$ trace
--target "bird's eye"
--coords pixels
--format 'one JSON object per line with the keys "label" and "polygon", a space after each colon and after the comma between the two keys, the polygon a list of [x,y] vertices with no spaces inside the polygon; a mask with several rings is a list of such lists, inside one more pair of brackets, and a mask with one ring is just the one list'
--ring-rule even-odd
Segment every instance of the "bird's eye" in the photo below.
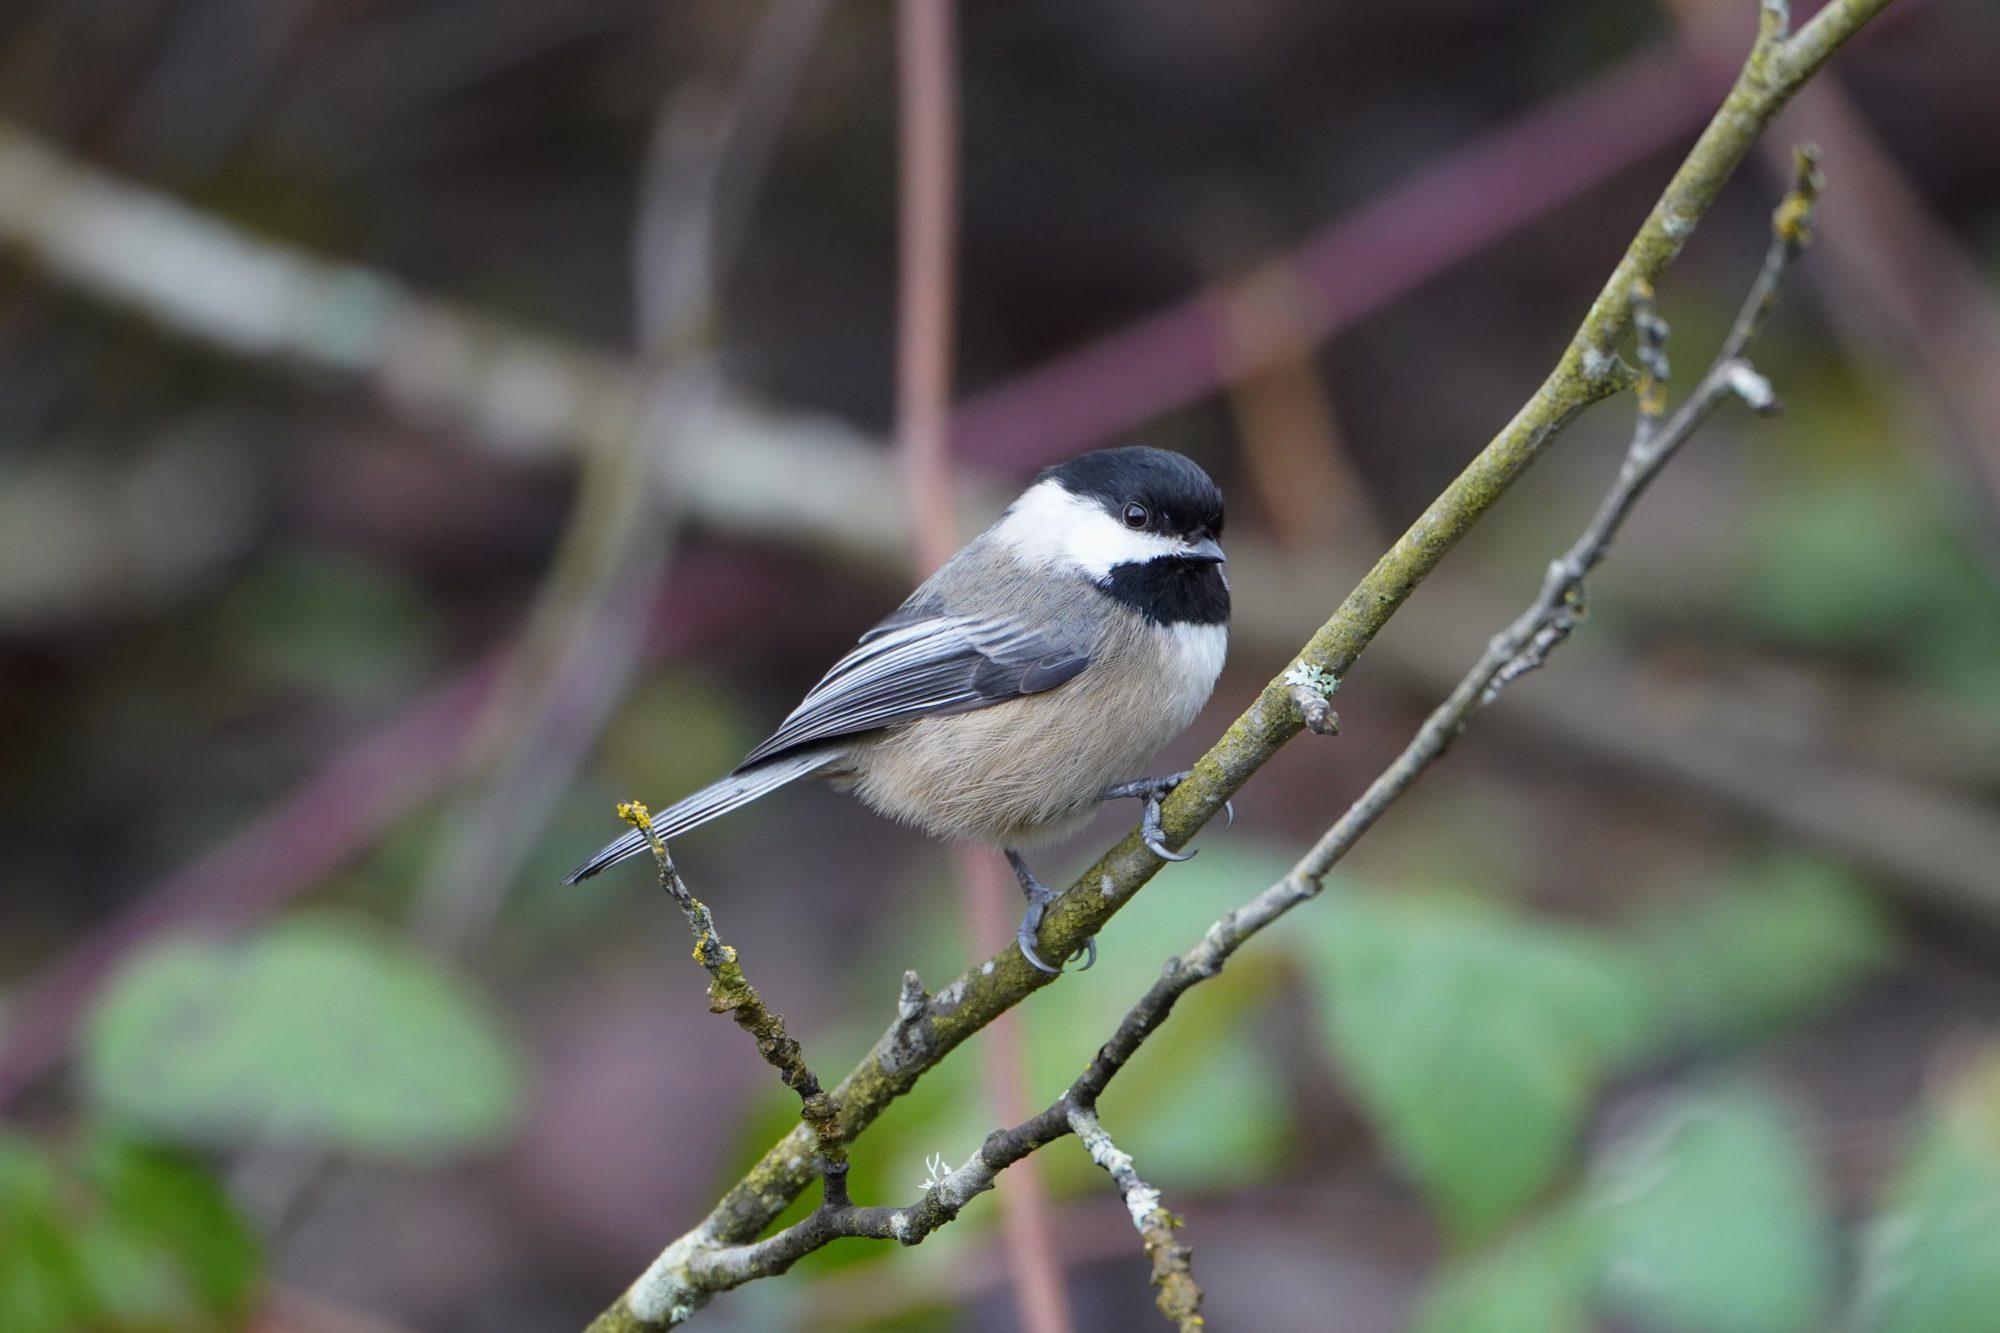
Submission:
{"label": "bird's eye", "polygon": [[1123,513],[1123,521],[1128,528],[1137,529],[1144,528],[1150,520],[1150,514],[1146,507],[1136,502],[1126,504]]}

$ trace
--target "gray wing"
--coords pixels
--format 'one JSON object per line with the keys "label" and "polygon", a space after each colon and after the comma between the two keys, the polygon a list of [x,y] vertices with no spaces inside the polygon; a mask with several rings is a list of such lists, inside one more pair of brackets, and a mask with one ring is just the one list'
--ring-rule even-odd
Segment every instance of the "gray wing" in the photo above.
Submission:
{"label": "gray wing", "polygon": [[936,613],[907,605],[874,628],[824,676],[774,734],[748,754],[737,773],[779,755],[831,738],[880,729],[926,716],[969,711],[1058,687],[1084,670],[1090,660],[1084,648],[1003,619]]}

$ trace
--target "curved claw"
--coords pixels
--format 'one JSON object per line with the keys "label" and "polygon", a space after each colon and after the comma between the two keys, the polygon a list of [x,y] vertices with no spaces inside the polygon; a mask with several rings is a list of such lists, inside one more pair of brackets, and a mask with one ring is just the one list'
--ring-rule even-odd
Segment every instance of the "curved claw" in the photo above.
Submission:
{"label": "curved claw", "polygon": [[[1038,932],[1048,906],[1060,895],[1038,882],[1016,851],[1008,850],[1004,853],[1016,874],[1027,901],[1027,906],[1017,928],[1016,943],[1024,958],[1035,968],[1050,975],[1059,975],[1063,969],[1049,964],[1040,956],[1036,947]],[[1086,971],[1097,959],[1094,939],[1086,942],[1083,951],[1088,950],[1089,960],[1084,966]]]}
{"label": "curved claw", "polygon": [[1233,801],[1227,799],[1224,804],[1225,822],[1225,829],[1233,827],[1234,818]]}
{"label": "curved claw", "polygon": [[[1036,911],[1031,913],[1034,919],[1032,923],[1026,915],[1017,930],[1017,945],[1026,960],[1034,967],[1043,972],[1057,976],[1065,969],[1049,964],[1041,958],[1036,947],[1038,930],[1042,913]],[[1079,970],[1089,970],[1097,962],[1097,947],[1094,937],[1085,941],[1084,945],[1071,955],[1069,962],[1080,956],[1087,958]]]}
{"label": "curved claw", "polygon": [[1024,925],[1017,933],[1017,944],[1024,957],[1032,966],[1041,971],[1053,975],[1060,974],[1062,968],[1048,964],[1039,955],[1035,948],[1034,932]]}
{"label": "curved claw", "polygon": [[1142,813],[1141,826],[1142,842],[1157,856],[1164,860],[1172,862],[1183,862],[1193,858],[1195,851],[1176,852],[1166,846],[1161,821],[1161,798],[1156,794],[1148,799]]}
{"label": "curved claw", "polygon": [[1142,833],[1142,842],[1153,854],[1163,860],[1176,863],[1191,860],[1198,853],[1198,849],[1193,849],[1183,852],[1174,851],[1155,835],[1148,833]]}

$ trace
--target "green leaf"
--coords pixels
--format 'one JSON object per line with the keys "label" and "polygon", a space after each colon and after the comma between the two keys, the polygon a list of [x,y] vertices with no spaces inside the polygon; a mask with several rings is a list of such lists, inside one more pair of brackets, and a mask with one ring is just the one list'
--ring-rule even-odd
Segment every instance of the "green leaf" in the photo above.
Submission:
{"label": "green leaf", "polygon": [[479,1002],[460,982],[417,953],[369,928],[325,918],[300,918],[274,927],[242,944],[168,941],[135,959],[110,987],[90,1020],[83,1052],[88,1085],[105,1109],[154,1131],[200,1143],[305,1142],[362,1154],[426,1158],[460,1152],[491,1142],[507,1129],[516,1108],[520,1080],[511,1048]]}
{"label": "green leaf", "polygon": [[1642,1043],[1651,1025],[1648,988],[1628,956],[1582,932],[1526,923],[1474,901],[1330,895],[1306,934],[1321,962],[1316,971],[1324,1017],[1343,1068],[1391,1151],[1460,1232],[1487,1232],[1546,1189],[1562,1169],[1605,1066]]}
{"label": "green leaf", "polygon": [[1684,1096],[1665,1108],[1616,1148],[1594,1174],[1589,1190],[1589,1220],[1601,1249],[1600,1286],[1608,1305],[1647,1328],[1687,1333],[1787,1333],[1820,1327],[1831,1273],[1822,1207],[1808,1162],[1780,1106],[1761,1094],[1732,1093]]}
{"label": "green leaf", "polygon": [[0,1328],[12,1333],[65,1333],[83,1323],[91,1307],[87,1279],[57,1215],[58,1181],[56,1170],[44,1153],[25,1138],[0,1133]]}
{"label": "green leaf", "polygon": [[23,1139],[0,1139],[0,1328],[10,1333],[71,1333],[75,1330],[215,1330],[235,1326],[248,1305],[259,1267],[256,1245],[211,1172],[190,1159],[164,1149],[91,1134],[74,1150],[56,1152]]}
{"label": "green leaf", "polygon": [[1570,1209],[1558,1212],[1480,1254],[1447,1267],[1430,1285],[1412,1325],[1413,1333],[1583,1333],[1590,1328],[1587,1309],[1592,1275],[1589,1243]]}
{"label": "green leaf", "polygon": [[1656,977],[1664,1009],[1664,1029],[1676,1039],[1701,1044],[1749,1038],[1811,1016],[1881,966],[1891,955],[1891,931],[1866,887],[1839,862],[1802,856],[1779,856],[1745,870],[1719,890],[1691,904],[1679,904],[1638,925],[1633,935],[1641,955]]}
{"label": "green leaf", "polygon": [[1943,1113],[1920,1126],[1906,1152],[1906,1161],[1884,1213],[1869,1226],[1864,1243],[1858,1301],[1861,1328],[1873,1333],[1993,1333],[2000,1328],[2000,1155],[2000,1049],[1990,1049],[1951,1087]]}
{"label": "green leaf", "polygon": [[260,1247],[212,1172],[178,1151],[108,1135],[92,1142],[84,1160],[84,1175],[106,1203],[124,1236],[171,1259],[204,1309],[237,1313],[247,1306],[261,1267]]}

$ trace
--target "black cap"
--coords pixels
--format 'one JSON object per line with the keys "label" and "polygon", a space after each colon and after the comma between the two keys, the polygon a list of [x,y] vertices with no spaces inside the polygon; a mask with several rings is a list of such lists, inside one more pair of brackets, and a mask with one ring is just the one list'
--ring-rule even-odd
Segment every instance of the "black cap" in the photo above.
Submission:
{"label": "black cap", "polygon": [[1139,504],[1147,510],[1149,529],[1174,535],[1220,537],[1224,521],[1224,501],[1221,491],[1198,464],[1178,453],[1150,447],[1136,446],[1096,450],[1041,471],[1035,481],[1053,480],[1073,494],[1097,502],[1113,515],[1121,515],[1128,504]]}

